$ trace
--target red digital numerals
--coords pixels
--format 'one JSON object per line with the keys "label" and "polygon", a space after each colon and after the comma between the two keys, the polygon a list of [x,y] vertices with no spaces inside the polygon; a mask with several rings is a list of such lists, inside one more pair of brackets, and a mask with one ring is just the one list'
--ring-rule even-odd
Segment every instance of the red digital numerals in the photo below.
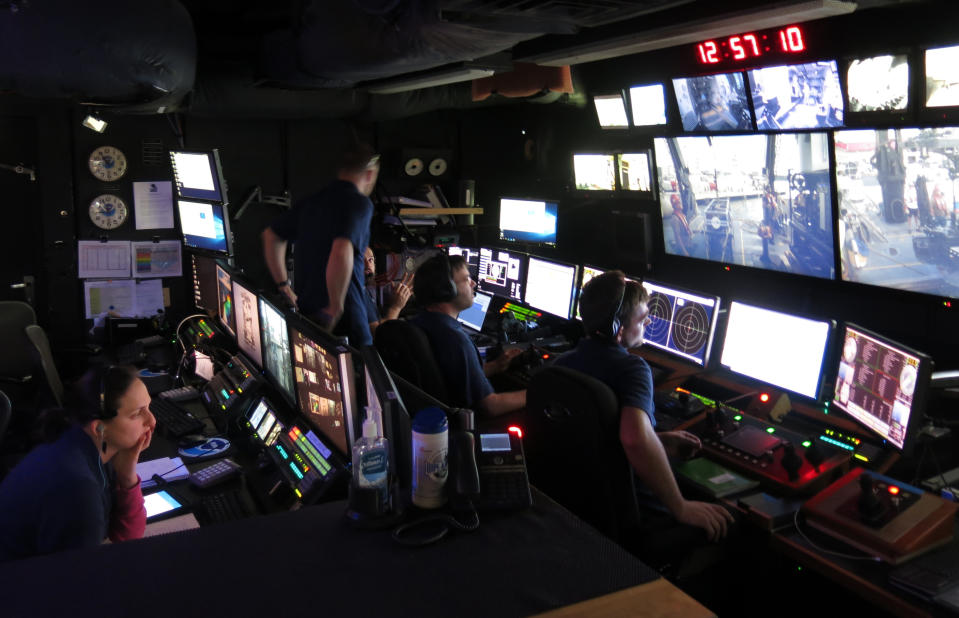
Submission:
{"label": "red digital numerals", "polygon": [[704,64],[717,64],[725,60],[741,61],[750,58],[757,58],[768,52],[773,51],[773,47],[778,42],[777,51],[783,53],[797,53],[805,51],[805,45],[801,29],[797,26],[791,26],[779,30],[774,33],[757,35],[753,33],[743,34],[729,37],[724,40],[711,40],[703,42],[697,45],[697,56],[699,61]]}

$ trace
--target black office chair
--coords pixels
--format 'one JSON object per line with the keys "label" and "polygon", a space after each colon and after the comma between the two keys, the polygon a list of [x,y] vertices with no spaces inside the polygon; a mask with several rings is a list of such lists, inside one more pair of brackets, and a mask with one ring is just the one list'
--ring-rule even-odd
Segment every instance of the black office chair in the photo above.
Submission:
{"label": "black office chair", "polygon": [[449,401],[448,391],[426,335],[420,328],[405,320],[389,320],[380,324],[375,331],[374,344],[388,369],[434,398],[444,403]]}
{"label": "black office chair", "polygon": [[619,440],[619,408],[616,396],[605,383],[581,373],[564,367],[547,367],[534,374],[527,390],[524,445],[530,482],[611,539],[629,548],[634,542],[640,519],[632,470]]}
{"label": "black office chair", "polygon": [[2,445],[3,439],[11,417],[12,415],[12,405],[9,399],[3,391],[0,391],[0,445]]}

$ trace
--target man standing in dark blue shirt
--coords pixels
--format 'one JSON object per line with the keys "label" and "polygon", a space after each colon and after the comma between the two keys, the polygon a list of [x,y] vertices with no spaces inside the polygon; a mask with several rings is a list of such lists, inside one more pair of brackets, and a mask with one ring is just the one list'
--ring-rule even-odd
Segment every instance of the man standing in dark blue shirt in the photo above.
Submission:
{"label": "man standing in dark blue shirt", "polygon": [[725,536],[731,515],[720,505],[687,500],[681,494],[667,458],[667,451],[675,455],[683,447],[702,448],[696,435],[683,431],[655,433],[652,375],[649,366],[641,357],[631,354],[628,350],[642,346],[645,326],[649,323],[648,294],[640,283],[628,280],[621,271],[610,271],[592,279],[584,286],[580,299],[580,308],[586,336],[574,350],[560,357],[555,364],[579,371],[606,383],[616,394],[621,410],[619,433],[620,442],[636,475],[642,483],[680,523],[704,529],[711,541]]}
{"label": "man standing in dark blue shirt", "polygon": [[[337,168],[337,179],[318,193],[303,200],[292,210],[278,218],[262,234],[265,259],[278,291],[284,294],[303,314],[336,333],[347,335],[354,346],[372,344],[366,307],[364,285],[364,255],[369,242],[373,205],[369,198],[377,179],[379,168],[379,157],[368,145],[360,144],[343,153]],[[295,291],[290,287],[285,260],[288,241],[294,242],[296,249],[294,255]]]}

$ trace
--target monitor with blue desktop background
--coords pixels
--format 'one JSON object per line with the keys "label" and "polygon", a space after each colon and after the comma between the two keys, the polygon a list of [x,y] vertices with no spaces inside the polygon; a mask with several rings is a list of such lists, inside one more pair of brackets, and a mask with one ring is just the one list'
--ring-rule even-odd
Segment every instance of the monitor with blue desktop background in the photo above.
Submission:
{"label": "monitor with blue desktop background", "polygon": [[672,80],[678,108],[684,130],[709,132],[753,130],[753,120],[747,98],[742,72],[735,72],[700,77],[678,78]]}
{"label": "monitor with blue desktop background", "polygon": [[528,259],[526,254],[491,248],[480,248],[479,271],[477,279],[478,289],[487,293],[522,302],[523,298],[523,287],[525,283]]}
{"label": "monitor with blue desktop background", "polygon": [[169,152],[174,176],[174,184],[180,199],[224,202],[223,178],[217,150],[207,151],[190,151],[178,150]]}
{"label": "monitor with blue desktop background", "polygon": [[503,197],[500,201],[499,223],[500,239],[504,241],[535,244],[556,245],[558,202],[534,199],[520,199]]}
{"label": "monitor with blue desktop background", "polygon": [[268,377],[290,404],[296,404],[296,394],[294,382],[287,321],[283,313],[261,297],[259,308],[263,346],[263,367]]}
{"label": "monitor with blue desktop background", "polygon": [[565,319],[569,319],[576,288],[577,274],[577,266],[553,261],[530,256],[528,260],[526,283],[523,302],[531,307]]}
{"label": "monitor with blue desktop background", "polygon": [[236,322],[234,296],[231,273],[221,265],[217,264],[216,267],[217,278],[218,310],[218,316],[220,324],[226,329],[229,335],[235,336]]}
{"label": "monitor with blue desktop background", "polygon": [[806,129],[839,127],[844,125],[844,102],[836,60],[831,60],[802,64],[760,68],[749,71],[750,92],[759,130]]}
{"label": "monitor with blue desktop background", "polygon": [[257,295],[249,289],[234,276],[232,283],[234,294],[236,335],[237,343],[240,350],[245,354],[260,368],[263,364],[260,328],[259,308]]}
{"label": "monitor with blue desktop background", "polygon": [[184,246],[194,249],[198,249],[229,256],[231,252],[231,244],[229,238],[228,214],[224,205],[217,203],[211,203],[182,200],[177,200],[177,209]]}
{"label": "monitor with blue desktop background", "polygon": [[650,322],[646,327],[644,334],[645,343],[669,354],[703,367],[708,363],[720,306],[718,297],[683,290],[644,279],[643,285],[650,295],[648,305]]}
{"label": "monitor with blue desktop background", "polygon": [[473,304],[470,308],[460,312],[457,317],[458,322],[478,332],[482,330],[488,310],[493,297],[482,292],[476,292],[473,300]]}

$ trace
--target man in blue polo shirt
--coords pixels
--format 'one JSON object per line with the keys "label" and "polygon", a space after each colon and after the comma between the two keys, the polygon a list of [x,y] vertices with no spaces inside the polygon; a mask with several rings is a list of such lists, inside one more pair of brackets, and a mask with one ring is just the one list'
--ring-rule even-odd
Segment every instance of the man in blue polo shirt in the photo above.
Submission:
{"label": "man in blue polo shirt", "polygon": [[[305,315],[326,328],[348,336],[351,344],[358,346],[372,344],[366,307],[364,285],[364,255],[369,242],[373,206],[369,197],[375,185],[379,169],[379,157],[368,145],[358,144],[343,153],[337,167],[337,179],[318,193],[299,202],[294,209],[276,219],[262,234],[265,260],[278,290]],[[285,260],[288,241],[294,242],[296,247],[294,257],[295,291],[290,287]]]}
{"label": "man in blue polo shirt", "polygon": [[648,293],[640,283],[628,280],[621,271],[610,271],[592,279],[584,286],[580,299],[580,310],[586,335],[576,349],[558,358],[555,364],[579,371],[605,382],[616,394],[621,410],[619,433],[620,442],[632,467],[642,486],[664,506],[679,523],[703,529],[711,541],[724,537],[732,517],[724,508],[716,504],[686,500],[680,492],[667,457],[667,452],[675,456],[683,448],[701,449],[700,440],[693,434],[683,431],[655,433],[652,375],[648,364],[640,357],[628,351],[643,344],[644,328],[649,322]]}
{"label": "man in blue polo shirt", "polygon": [[526,390],[496,393],[486,376],[506,368],[517,351],[506,354],[484,367],[477,349],[456,320],[458,313],[472,306],[476,284],[470,276],[467,264],[463,257],[440,254],[424,262],[416,271],[413,283],[413,293],[419,303],[427,309],[410,320],[425,332],[449,393],[450,401],[444,402],[452,406],[470,408],[491,416],[496,416],[523,408],[526,401]]}

